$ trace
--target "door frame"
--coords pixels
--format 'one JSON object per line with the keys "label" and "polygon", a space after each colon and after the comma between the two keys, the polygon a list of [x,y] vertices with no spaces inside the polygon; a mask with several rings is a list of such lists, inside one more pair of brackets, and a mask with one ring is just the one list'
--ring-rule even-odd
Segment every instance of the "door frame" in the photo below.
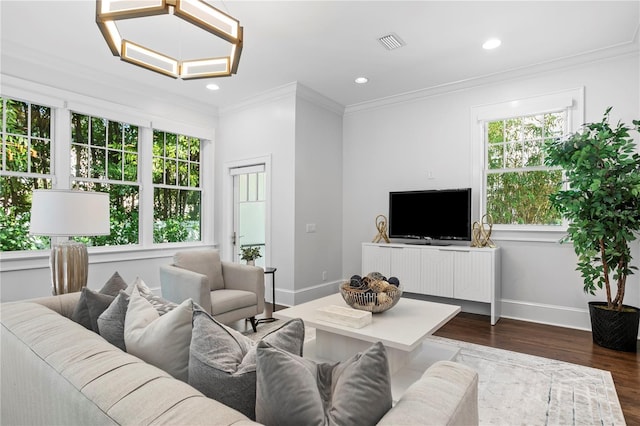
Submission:
{"label": "door frame", "polygon": [[271,262],[271,184],[272,180],[271,167],[271,155],[257,157],[227,162],[224,165],[223,178],[223,216],[222,239],[220,243],[223,258],[227,261],[233,261],[233,247],[232,243],[233,225],[233,207],[234,198],[233,177],[230,173],[230,169],[261,164],[264,164],[265,170],[265,263],[267,267]]}

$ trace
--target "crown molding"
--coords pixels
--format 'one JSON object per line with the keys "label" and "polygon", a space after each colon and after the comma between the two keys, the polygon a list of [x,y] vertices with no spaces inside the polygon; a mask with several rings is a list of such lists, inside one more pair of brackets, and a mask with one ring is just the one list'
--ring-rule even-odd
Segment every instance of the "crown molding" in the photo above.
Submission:
{"label": "crown molding", "polygon": [[284,98],[293,96],[302,98],[324,109],[342,116],[344,112],[344,107],[338,103],[314,90],[296,81],[280,86],[274,88],[256,95],[230,106],[219,108],[219,114],[221,117],[227,114],[235,113],[247,109],[273,102]]}
{"label": "crown molding", "polygon": [[[149,105],[160,105],[173,108],[177,105],[191,115],[198,116],[218,116],[218,108],[211,105],[196,101],[182,94],[159,92],[153,87],[138,81],[131,85],[127,85],[126,90],[122,86],[123,76],[100,69],[95,68],[88,64],[80,61],[65,62],[50,53],[32,49],[15,42],[2,42],[2,67],[3,75],[9,75],[27,81],[35,85],[47,86],[52,89],[62,91],[87,98],[98,99],[132,108],[143,110]],[[24,75],[17,75],[6,67],[8,63],[16,63],[33,70],[38,70],[38,75],[45,75],[49,73],[58,73],[68,75],[67,70],[70,63],[77,72],[74,75],[74,84],[72,88],[67,85],[48,82],[39,82]],[[96,94],[111,94],[111,97]]]}
{"label": "crown molding", "polygon": [[345,108],[344,106],[331,99],[312,89],[299,83],[297,85],[297,95],[301,98],[306,100],[312,103],[333,113],[337,114],[341,116],[344,114]]}
{"label": "crown molding", "polygon": [[467,90],[478,87],[491,85],[508,80],[513,80],[576,67],[581,65],[606,61],[617,58],[640,56],[640,44],[636,32],[632,41],[603,49],[596,50],[551,61],[544,62],[503,71],[501,72],[439,85],[361,103],[349,105],[345,109],[345,115],[368,110],[372,110],[398,104],[412,102],[449,93]]}
{"label": "crown molding", "polygon": [[218,113],[220,117],[230,114],[235,113],[258,106],[270,103],[285,98],[294,96],[297,89],[297,82],[292,82],[266,91],[241,101],[233,105],[219,108]]}

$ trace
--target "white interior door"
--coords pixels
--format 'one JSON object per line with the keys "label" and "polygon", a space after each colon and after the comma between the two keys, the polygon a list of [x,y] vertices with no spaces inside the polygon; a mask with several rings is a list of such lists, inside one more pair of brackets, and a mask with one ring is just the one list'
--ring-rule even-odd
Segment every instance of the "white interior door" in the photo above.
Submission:
{"label": "white interior door", "polygon": [[232,243],[235,262],[240,262],[241,249],[247,247],[259,247],[261,257],[255,260],[256,266],[266,266],[266,258],[266,175],[264,163],[250,166],[231,168],[230,172],[233,178],[233,230]]}

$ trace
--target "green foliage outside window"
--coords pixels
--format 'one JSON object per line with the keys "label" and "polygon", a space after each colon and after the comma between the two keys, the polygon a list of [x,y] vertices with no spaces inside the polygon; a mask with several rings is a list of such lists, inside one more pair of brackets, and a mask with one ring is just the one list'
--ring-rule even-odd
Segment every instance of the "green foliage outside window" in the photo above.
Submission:
{"label": "green foliage outside window", "polygon": [[511,224],[559,225],[563,222],[560,213],[551,206],[548,196],[562,186],[562,170],[545,167],[543,148],[545,142],[561,136],[564,130],[564,113],[549,113],[488,122],[486,132],[487,161],[486,180],[486,210],[495,224]]}
{"label": "green foliage outside window", "polygon": [[104,246],[137,244],[139,240],[139,187],[137,183],[138,177],[138,130],[137,126],[72,112],[71,174],[75,177],[73,187],[78,189],[110,193],[110,235],[82,237],[77,239],[90,246]]}
{"label": "green foliage outside window", "polygon": [[[75,189],[110,193],[110,235],[81,237],[75,238],[90,246],[102,246],[138,244],[140,240],[139,224],[140,180],[138,175],[139,149],[139,130],[137,126],[93,116],[71,112],[71,127],[70,173],[72,177],[71,187]],[[33,189],[52,188],[54,172],[52,162],[52,108],[12,99],[0,98],[0,117],[3,123],[0,132],[0,251],[35,250],[49,248],[50,238],[29,235],[31,196]],[[201,241],[200,139],[158,131],[154,131],[152,174],[154,201],[154,218],[153,235],[155,243],[194,241]],[[63,171],[57,171],[62,176],[67,174]]]}
{"label": "green foliage outside window", "polygon": [[0,205],[0,251],[34,250],[48,248],[50,243],[48,237],[29,235],[31,196],[33,189],[51,188],[51,108],[11,99],[0,98],[0,115],[2,123],[0,130]]}
{"label": "green foliage outside window", "polygon": [[201,241],[200,227],[201,221],[200,162],[200,139],[192,137],[154,130],[153,137],[153,167],[152,178],[154,185],[154,243]]}

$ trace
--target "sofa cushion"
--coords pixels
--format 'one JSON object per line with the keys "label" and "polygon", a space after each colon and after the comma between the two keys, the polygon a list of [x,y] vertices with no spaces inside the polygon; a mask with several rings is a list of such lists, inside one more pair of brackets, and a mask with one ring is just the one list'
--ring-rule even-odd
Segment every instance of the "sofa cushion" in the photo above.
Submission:
{"label": "sofa cushion", "polygon": [[218,250],[210,249],[203,249],[201,250],[184,251],[178,252],[174,255],[174,265],[181,268],[190,270],[204,275],[208,278],[211,291],[222,289],[224,288],[224,284],[222,270],[222,266]]}
{"label": "sofa cushion", "polygon": [[[207,396],[241,412],[251,419],[255,419],[256,383],[256,343],[240,333],[220,323],[207,313],[196,309],[193,316],[193,328],[189,360],[189,384]],[[279,328],[264,336],[262,340],[283,350],[302,356],[304,341],[304,322],[300,319],[294,319],[285,323]]]}
{"label": "sofa cushion", "polygon": [[329,424],[344,425],[372,425],[377,423],[392,406],[390,377],[386,351],[382,343],[378,342],[365,351],[357,354],[344,362],[332,364],[324,363],[317,363],[274,347],[264,340],[257,344],[256,420],[264,425],[296,424],[319,425]]}
{"label": "sofa cushion", "polygon": [[129,302],[125,319],[124,334],[125,345],[128,352],[164,370],[176,378],[186,382],[188,375],[189,347],[191,339],[193,304],[191,299],[186,300],[171,311],[160,317],[158,311],[145,298],[140,295],[137,289],[133,289]]}

